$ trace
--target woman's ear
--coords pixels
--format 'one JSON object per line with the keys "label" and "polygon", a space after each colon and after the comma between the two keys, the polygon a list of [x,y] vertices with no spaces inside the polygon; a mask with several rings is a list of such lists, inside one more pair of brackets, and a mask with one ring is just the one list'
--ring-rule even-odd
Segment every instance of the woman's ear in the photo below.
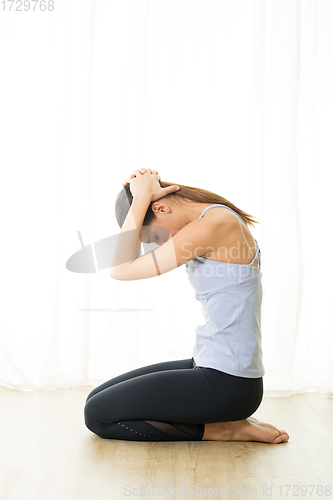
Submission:
{"label": "woman's ear", "polygon": [[156,215],[159,213],[170,213],[171,211],[170,207],[165,203],[161,201],[157,200],[158,201],[154,201],[151,207],[151,208],[155,215]]}

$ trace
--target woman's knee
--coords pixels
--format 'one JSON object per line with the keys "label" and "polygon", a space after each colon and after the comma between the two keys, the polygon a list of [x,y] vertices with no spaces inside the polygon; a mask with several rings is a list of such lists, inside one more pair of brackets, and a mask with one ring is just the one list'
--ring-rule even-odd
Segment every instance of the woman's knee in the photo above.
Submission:
{"label": "woman's knee", "polygon": [[105,437],[105,433],[108,427],[112,424],[112,422],[106,423],[104,419],[98,404],[93,399],[87,399],[84,408],[84,419],[86,427],[91,431],[101,437]]}
{"label": "woman's knee", "polygon": [[84,419],[86,427],[93,432],[95,432],[96,413],[95,410],[94,406],[90,400],[88,395],[84,408]]}

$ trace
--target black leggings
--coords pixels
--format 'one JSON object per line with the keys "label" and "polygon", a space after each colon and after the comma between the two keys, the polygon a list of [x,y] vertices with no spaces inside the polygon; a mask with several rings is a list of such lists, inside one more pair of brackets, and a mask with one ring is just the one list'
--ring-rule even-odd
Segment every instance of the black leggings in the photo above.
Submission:
{"label": "black leggings", "polygon": [[85,425],[94,433],[103,438],[139,441],[185,441],[202,440],[206,423],[233,421],[245,419],[254,413],[261,403],[263,396],[263,378],[248,378],[235,376],[210,368],[196,366],[194,358],[157,363],[133,370],[109,380],[91,391],[87,398],[84,410]]}

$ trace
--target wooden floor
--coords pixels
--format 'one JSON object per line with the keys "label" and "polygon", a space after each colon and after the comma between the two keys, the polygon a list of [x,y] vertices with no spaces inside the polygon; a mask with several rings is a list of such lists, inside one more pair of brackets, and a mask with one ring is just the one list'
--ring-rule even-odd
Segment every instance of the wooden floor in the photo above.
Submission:
{"label": "wooden floor", "polygon": [[264,398],[254,417],[286,430],[290,436],[289,442],[275,445],[256,442],[215,442],[211,441],[173,442],[137,442],[103,439],[90,432],[84,425],[83,410],[85,399],[92,387],[45,391],[23,392],[0,387],[0,500],[116,500],[126,498],[213,498],[242,496],[248,498],[291,498],[300,497],[333,499],[333,399],[314,393],[299,394],[286,398]]}

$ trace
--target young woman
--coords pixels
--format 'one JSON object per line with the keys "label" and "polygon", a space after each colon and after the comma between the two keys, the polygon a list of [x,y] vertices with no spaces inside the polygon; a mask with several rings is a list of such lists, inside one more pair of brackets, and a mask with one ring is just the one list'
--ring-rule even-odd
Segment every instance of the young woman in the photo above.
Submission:
{"label": "young woman", "polygon": [[[170,271],[184,264],[189,280],[195,291],[195,297],[201,304],[206,323],[195,328],[196,339],[192,358],[158,363],[130,371],[104,383],[90,392],[85,405],[85,424],[91,431],[103,438],[144,441],[208,440],[227,441],[259,441],[274,444],[285,442],[290,438],[287,432],[251,417],[260,405],[263,397],[263,377],[265,373],[262,361],[261,338],[261,312],[262,292],[259,247],[248,226],[255,222],[250,216],[225,199],[211,192],[187,186],[161,182],[157,170],[138,169],[125,181],[116,201],[116,217],[121,230],[111,270],[111,277],[120,280],[131,280],[151,278]],[[146,243],[156,242],[160,247],[140,256],[141,242]]]}

